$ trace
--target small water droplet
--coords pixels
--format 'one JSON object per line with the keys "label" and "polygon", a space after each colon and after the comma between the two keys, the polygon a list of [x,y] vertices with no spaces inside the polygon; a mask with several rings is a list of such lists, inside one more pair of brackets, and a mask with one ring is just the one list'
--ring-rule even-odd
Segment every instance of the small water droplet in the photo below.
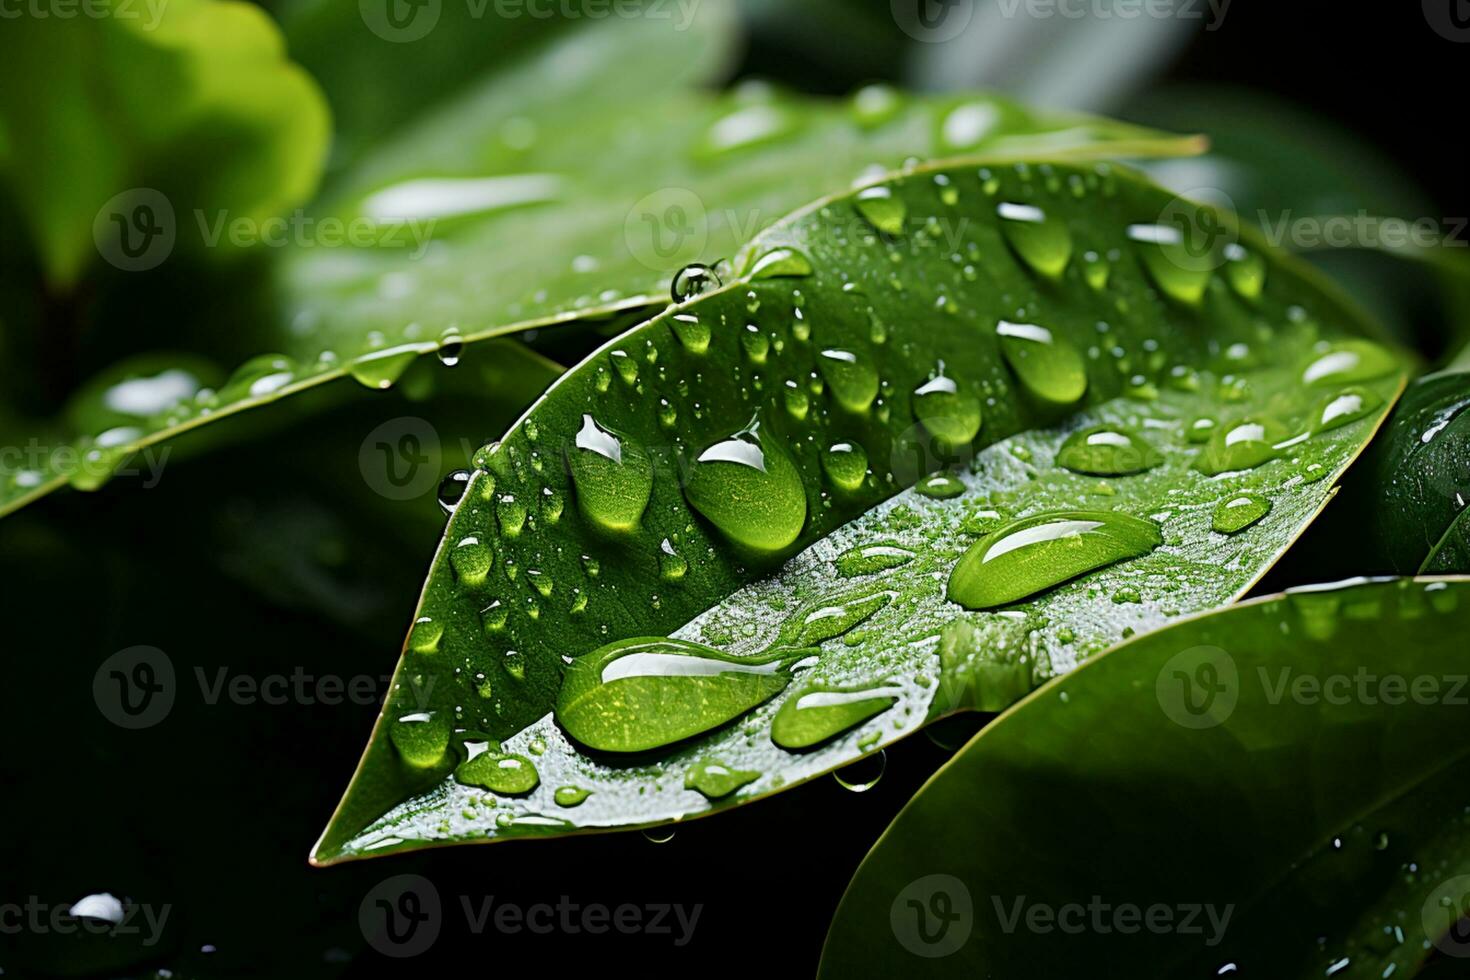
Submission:
{"label": "small water droplet", "polygon": [[493,751],[486,746],[484,751],[478,752],[457,767],[454,773],[455,780],[461,784],[480,787],[504,795],[516,796],[528,793],[539,784],[539,774],[532,760],[520,755]]}
{"label": "small water droplet", "polygon": [[402,760],[410,766],[423,769],[438,766],[443,760],[447,752],[450,735],[450,724],[433,711],[420,711],[403,715],[394,721],[390,729],[390,739]]}
{"label": "small water droplet", "polygon": [[684,303],[701,294],[720,287],[721,281],[714,269],[701,263],[692,263],[679,270],[674,277],[671,286],[671,298],[676,305]]}
{"label": "small water droplet", "polygon": [[879,378],[876,370],[867,358],[853,351],[837,348],[822,350],[817,363],[824,378],[838,404],[848,411],[856,413],[866,412],[876,397],[879,389]]}
{"label": "small water droplet", "polygon": [[1070,471],[1095,476],[1119,476],[1140,473],[1158,466],[1164,458],[1138,435],[1113,426],[1097,426],[1074,433],[1064,442],[1057,456],[1057,463]]}
{"label": "small water droplet", "polygon": [[897,703],[901,690],[894,686],[842,687],[820,684],[814,684],[788,698],[778,711],[772,723],[771,740],[781,748],[793,751],[808,749],[819,745],[887,710]]}
{"label": "small water droplet", "polygon": [[1218,533],[1233,534],[1245,530],[1265,517],[1272,507],[1272,501],[1261,494],[1245,493],[1222,500],[1215,508],[1212,515],[1212,529]]}
{"label": "small water droplet", "polygon": [[822,466],[833,486],[845,491],[853,491],[861,487],[866,478],[868,461],[866,453],[862,446],[854,442],[839,442],[831,445],[822,453]]}
{"label": "small water droplet", "polygon": [[950,447],[968,446],[979,432],[983,421],[981,405],[977,396],[961,391],[958,381],[946,374],[944,362],[940,361],[929,379],[915,389],[912,406],[914,416],[935,439]]}
{"label": "small water droplet", "polygon": [[575,785],[564,785],[556,789],[554,793],[554,800],[557,805],[566,808],[571,808],[579,806],[592,794],[591,790]]}
{"label": "small water droplet", "polygon": [[1007,242],[1023,263],[1039,275],[1049,279],[1059,279],[1065,270],[1072,254],[1073,245],[1070,233],[1063,221],[1049,216],[1040,208],[1026,204],[1005,202],[998,205],[997,213],[1002,220],[1001,227]]}
{"label": "small water droplet", "polygon": [[684,785],[686,789],[696,790],[710,800],[721,799],[760,777],[760,771],[734,769],[714,759],[704,758],[697,763],[686,774]]}
{"label": "small water droplet", "polygon": [[1396,370],[1398,365],[1392,353],[1377,343],[1361,339],[1350,339],[1320,348],[1302,373],[1302,382],[1313,387],[1329,387],[1371,380]]}
{"label": "small water droplet", "polygon": [[589,414],[583,414],[581,426],[568,453],[568,462],[580,510],[587,519],[603,529],[618,532],[627,532],[637,527],[652,493],[654,478],[652,460],[637,442],[602,426]]}
{"label": "small water droplet", "polygon": [[797,540],[805,523],[807,508],[806,492],[797,468],[782,448],[766,435],[754,418],[745,428],[703,450],[691,465],[684,488],[687,500],[731,542],[757,552],[775,552],[783,550]]}
{"label": "small water droplet", "polygon": [[778,278],[802,278],[812,274],[813,268],[811,261],[802,251],[788,247],[778,247],[765,252],[755,259],[746,274],[749,279],[756,281]]}
{"label": "small water droplet", "polygon": [[1208,475],[1252,469],[1276,458],[1279,453],[1277,445],[1286,438],[1285,428],[1278,422],[1264,417],[1249,417],[1216,428],[1196,460],[1196,468]]}
{"label": "small water droplet", "polygon": [[902,198],[895,195],[890,187],[882,185],[865,188],[858,192],[854,200],[854,206],[861,216],[877,231],[890,236],[898,236],[904,234],[907,211],[906,205]]}
{"label": "small water droplet", "polygon": [[438,502],[446,514],[452,514],[464,496],[467,487],[471,477],[471,471],[464,469],[459,469],[451,472],[445,476],[439,485],[437,493]]}
{"label": "small water droplet", "polygon": [[966,490],[966,486],[962,480],[951,473],[940,472],[927,475],[915,484],[915,489],[919,494],[934,499],[950,499],[962,495]]}
{"label": "small water droplet", "polygon": [[833,779],[845,789],[855,793],[867,792],[876,786],[883,776],[886,766],[886,752],[879,750],[833,772]]}
{"label": "small water droplet", "polygon": [[1080,351],[1068,341],[1057,337],[1047,328],[1032,324],[1022,324],[1001,320],[996,329],[1002,353],[1008,364],[1028,391],[1036,397],[1054,404],[1070,404],[1080,399],[1086,390],[1088,382],[1085,362]]}

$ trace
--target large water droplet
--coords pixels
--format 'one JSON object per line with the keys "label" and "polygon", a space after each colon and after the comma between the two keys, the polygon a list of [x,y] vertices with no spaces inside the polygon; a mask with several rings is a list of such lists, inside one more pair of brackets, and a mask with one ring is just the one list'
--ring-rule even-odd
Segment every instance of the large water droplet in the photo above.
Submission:
{"label": "large water droplet", "polygon": [[904,233],[907,210],[903,199],[895,195],[890,187],[881,185],[863,189],[856,194],[854,206],[862,217],[877,230],[887,235],[898,236]]}
{"label": "large water droplet", "polygon": [[390,739],[404,762],[416,768],[428,768],[439,764],[445,756],[449,744],[450,728],[448,722],[431,710],[406,714],[394,721],[390,729]]}
{"label": "large water droplet", "polygon": [[652,461],[638,443],[601,426],[590,415],[584,414],[581,428],[574,439],[574,446],[567,455],[580,510],[588,520],[607,530],[623,532],[636,528],[650,498],[654,479]]}
{"label": "large water droplet", "polygon": [[617,641],[577,659],[566,671],[555,709],[557,721],[580,743],[602,751],[631,752],[661,747],[722,725],[775,695],[789,683],[788,665],[800,654],[790,651],[758,657],[738,657],[689,641],[647,636]]}
{"label": "large water droplet", "polygon": [[1066,340],[1057,337],[1047,328],[1032,324],[1019,324],[1003,320],[998,323],[996,330],[1004,358],[1027,390],[1036,397],[1053,404],[1070,404],[1083,396],[1088,384],[1085,362],[1080,351]]}
{"label": "large water droplet", "polygon": [[789,456],[753,421],[744,429],[704,450],[692,464],[684,489],[691,504],[734,544],[760,552],[781,551],[793,543],[800,534],[806,519],[807,499],[800,475]]}
{"label": "large water droplet", "polygon": [[493,751],[482,745],[481,750],[455,768],[454,777],[461,784],[481,787],[505,795],[521,795],[531,792],[539,783],[539,775],[532,761],[524,756]]}
{"label": "large water droplet", "polygon": [[469,470],[460,469],[452,471],[443,478],[437,490],[437,499],[442,509],[447,513],[452,513],[464,496],[467,486],[472,474]]}
{"label": "large water droplet", "polygon": [[1252,526],[1260,520],[1271,510],[1272,504],[1271,500],[1263,495],[1246,493],[1223,500],[1215,507],[1212,516],[1212,529],[1218,533],[1233,534]]}
{"label": "large water droplet", "polygon": [[1312,423],[1312,432],[1317,433],[1326,432],[1367,416],[1381,405],[1382,400],[1376,393],[1362,388],[1349,388],[1324,399]]}
{"label": "large water droplet", "polygon": [[1077,473],[1100,476],[1118,476],[1139,473],[1155,467],[1163,461],[1163,457],[1139,436],[1113,426],[1098,426],[1073,433],[1065,442],[1056,456],[1058,464]]}
{"label": "large water droplet", "polygon": [[684,783],[686,788],[696,790],[711,800],[716,800],[727,796],[761,776],[759,771],[734,769],[716,760],[707,758],[699,761],[686,775]]}
{"label": "large water droplet", "polygon": [[1043,513],[1011,522],[976,543],[964,554],[954,568],[948,581],[947,598],[969,609],[986,609],[1015,602],[1107,565],[1148,554],[1162,543],[1161,532],[1153,522],[1114,512],[1061,512]]}
{"label": "large water droplet", "polygon": [[896,703],[901,692],[899,688],[889,686],[846,688],[824,685],[813,685],[789,698],[781,707],[772,723],[771,738],[776,745],[791,751],[806,749],[822,744],[890,708]]}
{"label": "large water droplet", "polygon": [[693,263],[678,270],[671,283],[671,298],[675,304],[681,304],[699,295],[717,288],[721,285],[721,281],[715,270],[705,264]]}
{"label": "large water droplet", "polygon": [[1302,382],[1315,387],[1328,387],[1365,381],[1381,376],[1397,369],[1398,365],[1392,353],[1380,345],[1369,340],[1352,339],[1339,342],[1317,352],[1302,373]]}
{"label": "large water droplet", "polygon": [[980,431],[983,420],[980,399],[974,395],[962,392],[956,380],[945,374],[945,364],[941,361],[931,378],[914,390],[913,415],[936,440],[953,448],[968,445]]}
{"label": "large water droplet", "polygon": [[788,247],[778,247],[765,252],[755,259],[747,273],[747,277],[752,280],[763,280],[775,278],[799,278],[811,275],[813,267],[809,258],[799,250]]}
{"label": "large water droplet", "polygon": [[822,466],[829,479],[835,487],[847,491],[852,491],[861,487],[866,477],[868,460],[866,452],[861,445],[851,442],[839,442],[831,445],[822,453]]}
{"label": "large water droplet", "polygon": [[679,313],[671,316],[670,324],[681,345],[691,353],[702,354],[707,350],[711,339],[711,329],[696,313]]}
{"label": "large water droplet", "polygon": [[1136,224],[1128,227],[1127,234],[1134,242],[1145,267],[1157,287],[1168,296],[1181,303],[1194,306],[1200,302],[1219,262],[1208,249],[1200,253],[1196,235],[1186,236],[1180,228],[1161,224]]}
{"label": "large water droplet", "polygon": [[1050,279],[1059,279],[1065,270],[1072,254],[1073,245],[1070,233],[1062,221],[1048,216],[1042,209],[1031,205],[1005,202],[998,205],[997,210],[1005,238],[1022,262],[1039,274]]}
{"label": "large water droplet", "polygon": [[833,772],[833,779],[845,789],[854,793],[862,793],[872,789],[879,783],[886,769],[886,752],[879,750]]}
{"label": "large water droplet", "polygon": [[879,378],[876,370],[866,357],[849,350],[833,348],[821,351],[818,361],[818,365],[835,399],[846,410],[857,413],[866,411],[876,397],[879,389]]}
{"label": "large water droplet", "polygon": [[1196,461],[1196,468],[1208,475],[1212,475],[1255,468],[1275,458],[1279,452],[1277,447],[1286,437],[1286,431],[1280,423],[1267,418],[1246,418],[1216,428]]}

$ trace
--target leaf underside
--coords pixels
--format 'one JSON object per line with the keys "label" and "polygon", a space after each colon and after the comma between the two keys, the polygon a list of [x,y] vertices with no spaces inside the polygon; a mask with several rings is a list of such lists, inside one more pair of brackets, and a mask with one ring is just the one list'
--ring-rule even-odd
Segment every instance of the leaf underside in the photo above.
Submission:
{"label": "leaf underside", "polygon": [[[1194,468],[1202,452],[1185,431],[1202,415],[1227,427],[1248,416],[1303,434],[1331,390],[1302,384],[1303,369],[1336,339],[1371,330],[1295,266],[1247,237],[1244,249],[1267,258],[1264,291],[1246,296],[1213,273],[1198,297],[1173,298],[1126,229],[1159,220],[1170,195],[1111,167],[985,164],[919,169],[884,185],[908,216],[901,235],[880,235],[843,195],[796,214],[756,240],[736,268],[789,248],[809,260],[811,274],[737,281],[670,310],[622,336],[565,376],[484,459],[446,530],[390,700],[352,785],[313,857],[320,862],[433,844],[661,823],[749,800],[847,763],[950,711],[996,707],[1134,633],[1239,597],[1312,518],[1381,418],[1380,407],[1341,427],[1292,441],[1262,466],[1211,477]],[[668,749],[629,757],[578,750],[550,717],[566,662],[615,639],[676,635],[740,654],[791,643],[812,611],[856,604],[880,592],[892,594],[870,618],[820,643],[819,659],[780,696],[733,724]],[[1120,512],[1158,523],[1164,543],[1154,551],[990,612],[967,612],[944,598],[945,579],[958,556],[999,521],[1058,509]],[[753,419],[793,461],[805,488],[807,520],[797,541],[773,561],[742,553],[686,502],[680,482],[699,453]],[[655,462],[652,498],[635,531],[609,535],[584,518],[564,461],[585,415],[645,447]],[[812,681],[889,687],[897,704],[813,751],[792,754],[770,743],[771,715]],[[1045,403],[999,350],[999,320],[1043,325],[1086,366],[1087,393],[1068,406]],[[1158,466],[1133,476],[1091,477],[1055,466],[1059,445],[1076,430],[1106,423],[1131,431],[1159,456]],[[458,784],[451,775],[463,738],[487,738],[534,761],[542,781],[529,795],[509,799]],[[984,407],[983,428],[970,446],[941,448],[914,415],[914,390],[941,373]],[[999,204],[1036,206],[1067,235],[1071,257],[1053,281],[1007,234]],[[454,721],[455,744],[438,763],[418,769],[401,762],[388,734],[396,718],[424,710]],[[715,805],[683,785],[691,764],[706,759],[761,775]],[[1237,536],[1209,530],[1215,506],[1250,490],[1272,499],[1269,515]],[[870,472],[858,488],[843,491],[822,475],[821,451],[841,441],[865,448]],[[835,558],[854,547],[903,546],[917,557],[881,574],[842,576]],[[853,410],[850,386],[822,359],[836,349],[882,375],[867,406]],[[494,553],[484,581],[457,579],[453,551],[469,539]],[[946,465],[963,481],[964,493],[941,501],[903,488]],[[1403,381],[1391,363],[1358,386],[1371,403],[1391,404]],[[709,328],[708,348],[680,342],[681,315]],[[565,785],[593,791],[577,808],[557,806],[552,794]],[[1086,277],[1087,256],[1106,256],[1107,283]],[[688,568],[673,581],[660,558],[672,550]]]}

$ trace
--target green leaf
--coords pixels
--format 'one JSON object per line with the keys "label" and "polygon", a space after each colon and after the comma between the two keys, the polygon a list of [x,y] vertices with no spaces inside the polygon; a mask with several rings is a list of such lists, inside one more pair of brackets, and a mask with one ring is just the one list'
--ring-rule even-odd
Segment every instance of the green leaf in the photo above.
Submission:
{"label": "green leaf", "polygon": [[429,352],[517,330],[611,317],[662,302],[675,272],[686,263],[727,258],[764,225],[823,194],[840,190],[865,169],[972,150],[1015,152],[1064,149],[1097,156],[1194,152],[1198,142],[1106,120],[1030,111],[989,96],[906,97],[889,90],[867,89],[847,102],[799,98],[750,84],[724,96],[695,87],[723,67],[733,41],[725,5],[709,3],[686,31],[662,17],[586,21],[557,35],[537,56],[513,59],[474,88],[362,159],[302,221],[304,241],[281,250],[273,280],[279,299],[271,351],[240,366],[223,388],[201,387],[118,430],[75,430],[38,465],[0,475],[0,514],[69,482],[86,489],[102,484],[121,459],[176,433],[350,374],[372,388],[389,386],[415,359]]}
{"label": "green leaf", "polygon": [[1470,523],[1465,520],[1467,498],[1470,494],[1470,378],[1470,372],[1453,367],[1414,381],[1365,457],[1344,484],[1343,492],[1304,541],[1302,561],[1292,563],[1334,570],[1353,568],[1373,573],[1470,573]]}
{"label": "green leaf", "polygon": [[27,220],[52,287],[71,287],[95,257],[94,228],[121,195],[137,192],[139,203],[153,207],[159,194],[174,214],[151,213],[158,226],[187,233],[193,209],[226,209],[233,218],[261,221],[305,200],[314,191],[327,148],[330,124],[326,102],[310,77],[286,58],[278,31],[265,13],[248,3],[189,0],[129,5],[102,0],[103,15],[9,18],[0,46],[7,82],[0,86],[0,128],[5,131],[4,181]]}
{"label": "green leaf", "polygon": [[1470,718],[1464,709],[1464,631],[1470,624],[1470,580],[1350,582],[1253,600],[1139,637],[1041,690],[981,732],[931,779],[891,824],[849,884],[827,939],[819,975],[1151,976],[1385,977],[1414,975],[1437,950],[1462,957],[1468,948],[1449,934],[1470,892],[1470,822],[1463,787],[1470,768]]}
{"label": "green leaf", "polygon": [[[998,707],[1130,634],[1239,597],[1316,513],[1403,383],[1388,351],[1354,335],[1372,329],[1300,270],[1245,234],[1222,276],[1155,244],[1170,194],[1115,169],[1058,163],[1004,165],[979,161],[923,168],[819,202],[769,229],[734,261],[745,274],[618,337],[563,377],[503,440],[482,452],[436,557],[390,698],[352,785],[313,857],[319,863],[420,845],[659,823],[756,798],[847,763],[951,710]],[[531,759],[541,785],[523,797],[494,796],[455,777],[460,761],[483,749]],[[957,597],[976,612],[945,600],[950,569],[973,546],[1029,584],[1025,595],[1001,595],[970,582]],[[1235,535],[1211,531],[1217,510],[1248,493],[1270,498],[1269,514]],[[710,772],[758,773],[715,803],[696,790]],[[1322,407],[1354,387],[1359,409],[1322,426]],[[557,804],[556,789],[592,791],[575,809]],[[1053,465],[1065,445],[1083,473]],[[1180,218],[1218,223],[1222,216],[1191,208]],[[1200,417],[1216,421],[1215,434],[1199,444]]]}

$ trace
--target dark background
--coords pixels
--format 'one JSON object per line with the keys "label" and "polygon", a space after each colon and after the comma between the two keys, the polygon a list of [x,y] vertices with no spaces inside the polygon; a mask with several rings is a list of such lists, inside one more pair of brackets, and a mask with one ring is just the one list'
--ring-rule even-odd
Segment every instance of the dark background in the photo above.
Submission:
{"label": "dark background", "polygon": [[[827,925],[851,873],[895,813],[951,751],[923,736],[889,750],[885,774],[868,793],[852,793],[830,778],[681,829],[661,845],[637,832],[451,849],[314,871],[304,859],[353,768],[376,711],[376,705],[205,705],[193,670],[267,673],[388,674],[443,520],[432,498],[395,506],[367,498],[356,470],[361,435],[380,419],[430,411],[442,431],[478,441],[498,433],[511,416],[454,393],[412,406],[395,390],[363,406],[359,395],[319,395],[305,436],[289,426],[303,406],[270,406],[210,453],[190,460],[186,439],[166,480],[145,494],[127,480],[89,496],[64,491],[0,522],[0,595],[8,635],[0,704],[4,728],[0,901],[30,895],[61,904],[99,890],[172,909],[163,942],[148,950],[81,938],[0,936],[4,975],[30,975],[33,966],[99,975],[254,976],[505,973],[611,969],[649,976],[736,971],[800,977],[814,971]],[[1416,3],[1361,7],[1235,1],[1218,31],[1195,33],[1144,82],[1098,108],[1128,117],[1214,133],[1222,146],[1245,146],[1282,164],[1321,155],[1320,181],[1418,206],[1405,217],[1469,215],[1460,105],[1470,47],[1439,36]],[[840,92],[879,78],[901,82],[924,55],[886,20],[886,4],[811,4],[812,14],[759,10],[741,75],[761,74],[810,91]],[[459,896],[526,906],[541,902],[700,906],[692,942],[679,948],[673,935],[469,934]],[[101,717],[92,699],[91,673],[110,653],[140,643],[169,651],[182,690],[169,718],[147,731],[123,732]],[[410,872],[429,878],[444,904],[443,933],[425,955],[396,963],[372,951],[358,927],[359,903],[383,879]],[[1452,309],[1401,260],[1378,259],[1345,272],[1412,335],[1434,345]],[[1246,91],[1289,121],[1273,136],[1273,115],[1215,108],[1222,88]],[[953,747],[965,732],[946,729],[938,739]]]}

